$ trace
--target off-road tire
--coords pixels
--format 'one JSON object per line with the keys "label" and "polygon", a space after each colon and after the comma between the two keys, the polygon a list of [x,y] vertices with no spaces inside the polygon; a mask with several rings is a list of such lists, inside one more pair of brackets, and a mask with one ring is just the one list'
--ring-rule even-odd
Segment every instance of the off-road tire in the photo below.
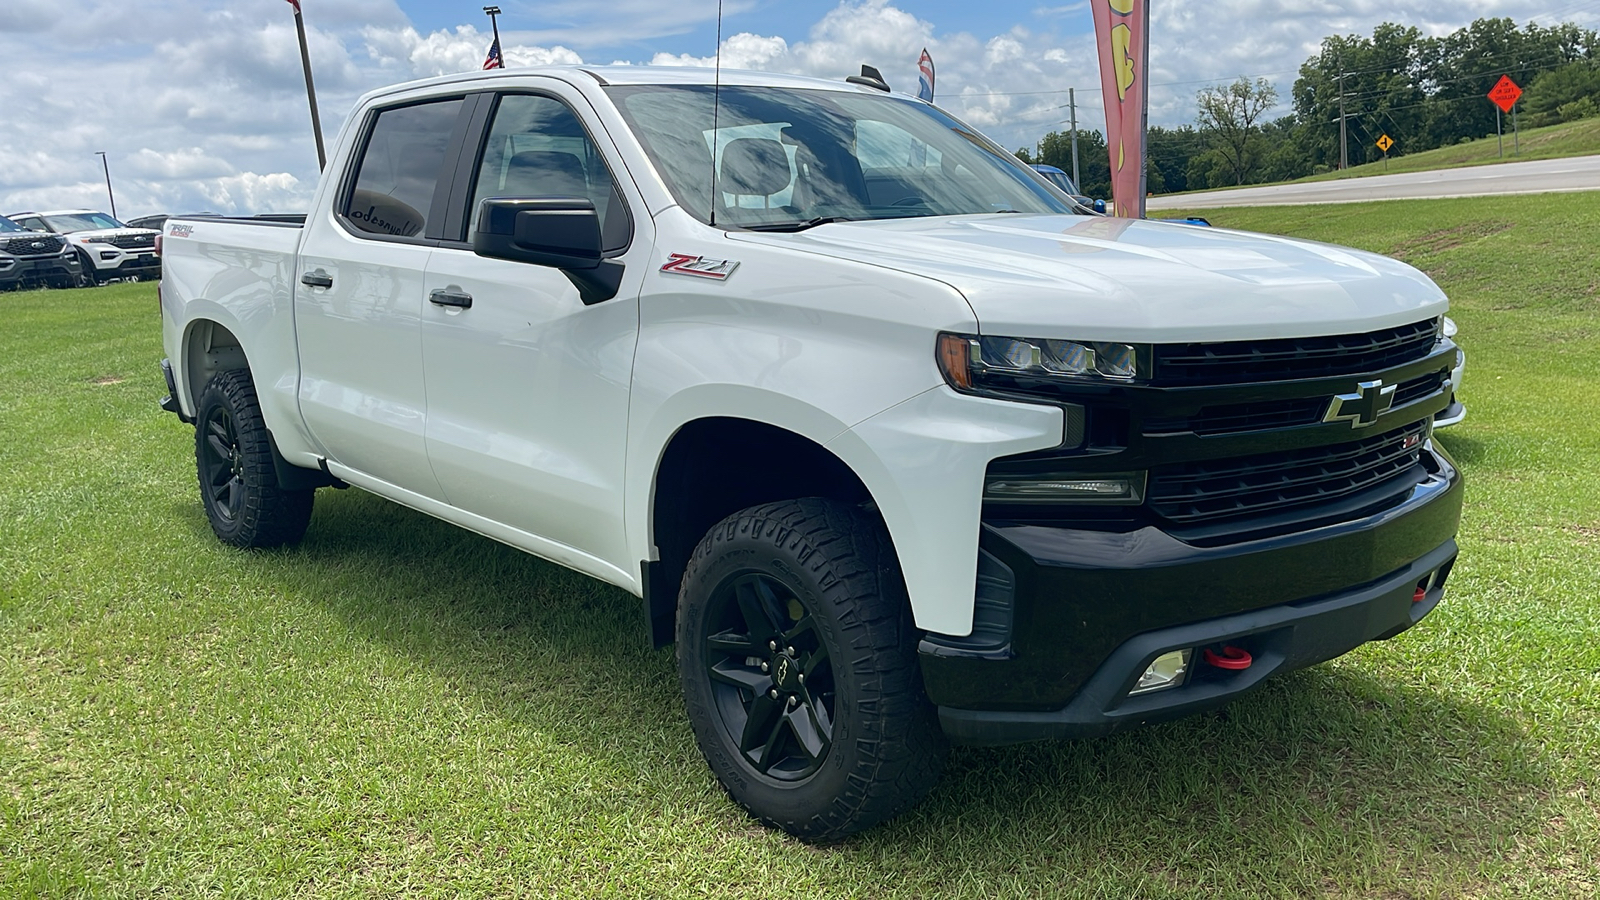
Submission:
{"label": "off-road tire", "polygon": [[[676,625],[678,668],[688,715],[703,756],[731,798],[764,823],[813,842],[833,841],[873,826],[919,803],[937,780],[948,747],[923,686],[916,655],[917,632],[912,621],[901,574],[885,528],[875,515],[839,502],[812,498],[760,505],[738,512],[713,527],[694,551],[681,586]],[[766,642],[748,613],[751,596],[783,615],[773,620],[776,637]],[[776,716],[771,738],[750,742],[751,721]],[[819,659],[809,687],[793,672]],[[825,746],[812,739],[821,736],[824,720],[832,727]],[[755,704],[774,690],[780,695],[764,708]],[[793,748],[780,764],[774,760],[785,747]]]}
{"label": "off-road tire", "polygon": [[214,533],[225,543],[242,548],[268,548],[299,542],[308,525],[314,501],[314,490],[283,490],[278,484],[271,441],[249,373],[245,369],[217,373],[201,392],[196,409],[196,466],[202,501]]}

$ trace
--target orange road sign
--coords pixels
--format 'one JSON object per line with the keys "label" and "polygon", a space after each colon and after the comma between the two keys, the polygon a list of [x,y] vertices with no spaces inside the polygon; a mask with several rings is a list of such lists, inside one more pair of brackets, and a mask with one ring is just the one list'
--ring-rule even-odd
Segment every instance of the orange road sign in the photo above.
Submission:
{"label": "orange road sign", "polygon": [[1378,148],[1386,154],[1394,145],[1395,143],[1387,134],[1383,134],[1376,143]]}
{"label": "orange road sign", "polygon": [[1509,113],[1523,92],[1521,88],[1507,76],[1503,76],[1486,96],[1504,112]]}

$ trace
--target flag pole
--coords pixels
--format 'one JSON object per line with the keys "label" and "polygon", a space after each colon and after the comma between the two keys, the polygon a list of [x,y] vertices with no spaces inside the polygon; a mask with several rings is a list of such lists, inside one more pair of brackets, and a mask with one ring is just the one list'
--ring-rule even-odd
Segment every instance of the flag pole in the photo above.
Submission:
{"label": "flag pole", "polygon": [[320,170],[325,169],[326,157],[315,92],[301,7],[299,0],[288,0],[293,7],[300,51],[302,59],[311,117]]}
{"label": "flag pole", "polygon": [[493,33],[494,47],[498,49],[497,68],[504,69],[505,48],[501,44],[497,24],[497,16],[502,13],[498,6],[486,6],[482,9],[491,19]]}

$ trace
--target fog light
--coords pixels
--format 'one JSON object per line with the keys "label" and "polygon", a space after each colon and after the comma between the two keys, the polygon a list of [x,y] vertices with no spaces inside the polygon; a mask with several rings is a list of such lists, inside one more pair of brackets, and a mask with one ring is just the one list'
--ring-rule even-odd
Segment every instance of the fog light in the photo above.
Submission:
{"label": "fog light", "polygon": [[1135,686],[1129,692],[1130,696],[1149,693],[1176,687],[1183,683],[1188,672],[1192,651],[1185,649],[1164,654],[1155,659],[1141,676]]}
{"label": "fog light", "polygon": [[1118,473],[1092,477],[1042,473],[1038,474],[1023,474],[1013,477],[990,477],[984,488],[984,500],[994,502],[1027,503],[1060,503],[1065,502],[1137,505],[1143,501],[1144,473]]}

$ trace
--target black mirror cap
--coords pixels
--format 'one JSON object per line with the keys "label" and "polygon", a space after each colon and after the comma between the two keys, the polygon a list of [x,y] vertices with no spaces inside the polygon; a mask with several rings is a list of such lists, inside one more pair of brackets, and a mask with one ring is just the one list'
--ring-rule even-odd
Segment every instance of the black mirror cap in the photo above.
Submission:
{"label": "black mirror cap", "polygon": [[493,198],[482,201],[478,229],[473,236],[473,249],[478,255],[567,269],[593,269],[600,265],[603,254],[599,217],[591,200],[574,197],[514,199]]}
{"label": "black mirror cap", "polygon": [[480,256],[558,268],[578,290],[583,304],[591,305],[613,298],[619,289],[624,268],[622,264],[604,259],[603,242],[599,217],[591,199],[576,197],[510,199],[494,197],[481,202],[478,230],[473,233],[473,251]]}

